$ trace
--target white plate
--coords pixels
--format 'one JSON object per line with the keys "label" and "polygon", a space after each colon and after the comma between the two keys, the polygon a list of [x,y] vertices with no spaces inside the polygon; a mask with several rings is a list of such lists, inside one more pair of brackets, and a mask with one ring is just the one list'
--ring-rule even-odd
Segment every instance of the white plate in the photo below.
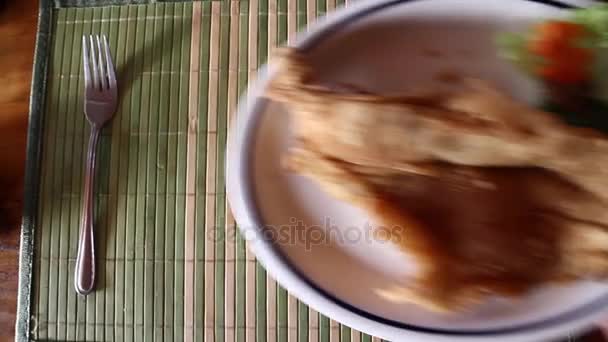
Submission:
{"label": "white plate", "polygon": [[[581,282],[567,286],[544,287],[517,301],[493,300],[467,315],[439,315],[411,305],[393,303],[377,295],[374,290],[392,284],[399,285],[415,267],[397,248],[374,239],[370,227],[374,224],[365,212],[330,197],[311,181],[283,170],[279,161],[290,145],[289,117],[283,108],[259,98],[271,73],[263,69],[249,91],[249,96],[242,100],[237,122],[231,133],[227,166],[228,196],[237,221],[260,261],[279,282],[313,308],[339,321],[366,332],[391,340],[531,340],[559,337],[581,330],[599,317],[608,305],[608,286],[604,284]],[[384,0],[359,2],[347,9],[338,11],[319,21],[294,45],[307,52],[325,80],[354,83],[373,91],[395,92],[428,83],[431,75],[446,70],[490,80],[518,98],[533,103],[539,101],[537,87],[496,56],[495,32],[522,28],[542,18],[563,16],[567,10],[554,1],[504,0]],[[590,2],[567,2],[583,6]]]}

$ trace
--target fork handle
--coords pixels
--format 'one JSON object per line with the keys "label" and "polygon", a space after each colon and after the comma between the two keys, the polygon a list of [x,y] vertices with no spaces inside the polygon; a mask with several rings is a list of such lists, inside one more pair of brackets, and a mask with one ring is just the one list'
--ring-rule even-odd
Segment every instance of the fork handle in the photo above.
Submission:
{"label": "fork handle", "polygon": [[95,247],[93,223],[94,219],[94,182],[96,163],[96,155],[97,145],[100,134],[100,130],[96,125],[92,125],[88,146],[84,185],[84,192],[80,232],[75,272],[75,288],[78,293],[82,295],[86,295],[93,291],[95,283]]}

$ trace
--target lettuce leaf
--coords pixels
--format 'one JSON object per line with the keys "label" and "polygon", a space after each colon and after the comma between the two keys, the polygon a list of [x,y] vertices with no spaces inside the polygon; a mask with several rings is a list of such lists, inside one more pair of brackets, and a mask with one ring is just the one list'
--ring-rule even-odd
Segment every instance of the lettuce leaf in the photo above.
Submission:
{"label": "lettuce leaf", "polygon": [[543,58],[529,53],[526,47],[530,34],[527,30],[526,32],[510,32],[500,33],[497,38],[497,43],[500,56],[510,61],[527,73],[532,74],[535,67],[541,63],[543,63]]}
{"label": "lettuce leaf", "polygon": [[573,21],[586,27],[590,31],[594,33],[592,42],[595,48],[608,48],[608,4],[601,4],[593,7],[577,10],[574,11],[572,18]]}
{"label": "lettuce leaf", "polygon": [[593,33],[588,40],[582,43],[587,47],[595,50],[595,60],[592,71],[593,75],[593,96],[602,101],[608,102],[608,3],[599,5],[584,9],[576,10],[573,15],[572,20],[584,26]]}

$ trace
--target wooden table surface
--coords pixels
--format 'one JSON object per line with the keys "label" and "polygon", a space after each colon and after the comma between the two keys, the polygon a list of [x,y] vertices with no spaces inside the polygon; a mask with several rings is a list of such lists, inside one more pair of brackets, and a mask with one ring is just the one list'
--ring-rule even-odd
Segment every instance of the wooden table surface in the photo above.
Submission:
{"label": "wooden table surface", "polygon": [[0,341],[12,341],[14,337],[14,325],[17,299],[18,277],[18,257],[23,173],[24,167],[28,107],[30,82],[37,21],[38,0],[0,0],[0,83],[2,87],[0,93],[0,287]]}
{"label": "wooden table surface", "polygon": [[[37,20],[38,0],[0,0],[0,82],[3,86],[0,95],[0,263],[0,342],[13,341],[18,285],[18,260],[23,178],[30,82]],[[607,341],[597,329],[585,337],[583,341]]]}

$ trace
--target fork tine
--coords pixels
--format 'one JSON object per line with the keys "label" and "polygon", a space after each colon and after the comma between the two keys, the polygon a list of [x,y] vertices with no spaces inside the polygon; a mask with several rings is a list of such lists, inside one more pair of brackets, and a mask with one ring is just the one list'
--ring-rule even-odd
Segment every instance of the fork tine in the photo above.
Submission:
{"label": "fork tine", "polygon": [[117,83],[112,58],[107,40],[106,35],[102,35],[103,44],[105,52],[106,66],[106,71],[108,76],[109,86],[111,88],[115,88]]}
{"label": "fork tine", "polygon": [[82,42],[83,68],[84,76],[85,88],[87,88],[90,86],[91,78],[90,70],[89,65],[89,55],[86,37],[84,34],[82,38]]}
{"label": "fork tine", "polygon": [[90,49],[90,58],[92,65],[92,71],[93,87],[98,90],[100,89],[99,82],[99,71],[97,63],[97,59],[95,57],[96,53],[95,52],[95,46],[93,38],[93,35],[89,35]]}
{"label": "fork tine", "polygon": [[107,89],[108,87],[108,81],[106,71],[106,65],[104,62],[103,54],[99,37],[99,34],[94,37],[96,38],[97,52],[99,71],[100,85],[102,90]]}

